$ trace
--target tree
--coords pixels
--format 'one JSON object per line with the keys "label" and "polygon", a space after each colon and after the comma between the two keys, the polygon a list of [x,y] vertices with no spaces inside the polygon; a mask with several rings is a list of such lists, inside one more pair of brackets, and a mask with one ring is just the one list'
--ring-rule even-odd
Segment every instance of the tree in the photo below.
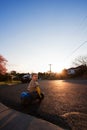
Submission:
{"label": "tree", "polygon": [[11,74],[15,76],[16,75],[16,71],[14,69],[13,71],[12,69]]}
{"label": "tree", "polygon": [[7,70],[6,67],[7,60],[1,55],[0,56],[0,74],[5,74]]}
{"label": "tree", "polygon": [[[80,56],[76,58],[73,63],[76,67],[76,76],[81,76],[87,77],[87,56]],[[86,76],[84,76],[84,75],[85,75]]]}
{"label": "tree", "polygon": [[82,65],[87,67],[87,56],[80,56],[76,58],[73,63],[75,66],[79,66]]}

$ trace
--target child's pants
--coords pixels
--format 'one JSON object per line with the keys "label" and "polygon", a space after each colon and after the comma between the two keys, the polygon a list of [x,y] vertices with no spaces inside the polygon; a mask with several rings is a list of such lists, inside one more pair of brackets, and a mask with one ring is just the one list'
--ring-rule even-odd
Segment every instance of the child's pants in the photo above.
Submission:
{"label": "child's pants", "polygon": [[39,97],[38,93],[36,92],[32,92],[31,95],[31,97],[33,100],[37,98],[38,97]]}

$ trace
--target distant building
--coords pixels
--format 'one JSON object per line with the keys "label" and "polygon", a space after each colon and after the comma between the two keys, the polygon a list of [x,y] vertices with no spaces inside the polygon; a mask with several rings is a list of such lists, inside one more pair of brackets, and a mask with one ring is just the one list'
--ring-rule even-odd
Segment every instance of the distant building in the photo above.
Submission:
{"label": "distant building", "polygon": [[70,76],[71,75],[75,74],[75,68],[69,68],[68,70],[67,68],[67,72]]}
{"label": "distant building", "polygon": [[67,69],[68,76],[69,75],[73,75],[77,73],[77,72],[81,70],[81,71],[84,70],[85,66],[84,65],[80,65],[80,66]]}

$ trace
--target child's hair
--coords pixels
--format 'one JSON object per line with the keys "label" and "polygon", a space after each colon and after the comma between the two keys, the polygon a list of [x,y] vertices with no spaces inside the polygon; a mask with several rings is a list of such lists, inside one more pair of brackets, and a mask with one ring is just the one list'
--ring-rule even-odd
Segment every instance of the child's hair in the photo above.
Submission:
{"label": "child's hair", "polygon": [[38,75],[38,73],[32,73],[32,78],[34,75]]}

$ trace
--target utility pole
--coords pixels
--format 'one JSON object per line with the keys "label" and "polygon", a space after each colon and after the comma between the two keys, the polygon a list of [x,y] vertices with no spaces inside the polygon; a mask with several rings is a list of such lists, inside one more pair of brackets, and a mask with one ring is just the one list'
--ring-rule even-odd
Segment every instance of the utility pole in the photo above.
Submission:
{"label": "utility pole", "polygon": [[49,64],[50,68],[50,71],[49,71],[51,74],[51,65],[53,64]]}

